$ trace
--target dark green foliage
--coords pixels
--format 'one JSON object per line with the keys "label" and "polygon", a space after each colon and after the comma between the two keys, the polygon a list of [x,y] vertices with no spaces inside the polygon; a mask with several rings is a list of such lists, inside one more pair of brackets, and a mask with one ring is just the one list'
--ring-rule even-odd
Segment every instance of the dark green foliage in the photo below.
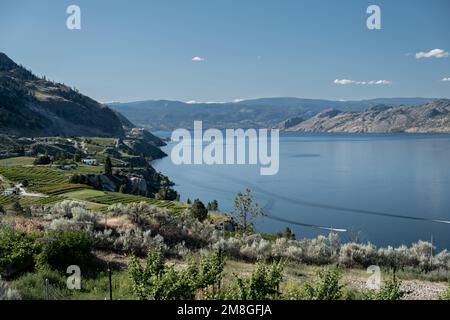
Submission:
{"label": "dark green foliage", "polygon": [[45,155],[44,156],[40,156],[35,159],[34,161],[34,165],[47,165],[51,163],[51,160],[49,156]]}
{"label": "dark green foliage", "polygon": [[76,151],[74,155],[73,161],[74,160],[76,162],[81,162],[82,158],[82,156],[80,152],[81,151]]}
{"label": "dark green foliage", "polygon": [[15,201],[12,206],[12,209],[16,214],[21,215],[24,213],[24,209],[21,204],[17,201]]}
{"label": "dark green foliage", "polygon": [[193,204],[191,208],[191,212],[193,216],[199,220],[200,222],[204,221],[207,217],[208,213],[208,211],[202,202],[198,199],[196,199]]}
{"label": "dark green foliage", "polygon": [[208,211],[218,211],[219,205],[217,200],[213,200],[213,201],[208,203],[207,207]]}
{"label": "dark green foliage", "polygon": [[40,266],[49,266],[58,270],[65,271],[68,266],[73,265],[77,265],[81,267],[89,265],[92,260],[92,256],[91,252],[93,247],[93,241],[87,233],[82,231],[65,231],[63,232],[52,232],[46,235],[45,240],[46,243],[43,246],[42,251],[37,257],[37,264]]}
{"label": "dark green foliage", "polygon": [[25,234],[8,227],[0,227],[0,274],[11,276],[13,276],[20,272],[27,270],[32,269],[34,265],[34,255],[38,253],[39,247],[35,242],[34,237]]}
{"label": "dark green foliage", "polygon": [[341,276],[341,272],[337,267],[332,269],[325,269],[321,270],[318,274],[318,278],[315,283],[306,285],[304,291],[304,299],[309,300],[337,300],[343,297],[343,287],[340,283]]}
{"label": "dark green foliage", "polygon": [[230,298],[242,300],[262,300],[273,299],[277,297],[279,293],[279,286],[283,277],[282,273],[285,265],[283,261],[273,264],[269,266],[260,261],[256,263],[256,268],[249,278],[243,278],[237,277],[236,288],[238,289],[231,293]]}
{"label": "dark green foliage", "polygon": [[105,174],[108,175],[112,175],[112,165],[111,158],[109,157],[107,157],[105,161],[104,168]]}

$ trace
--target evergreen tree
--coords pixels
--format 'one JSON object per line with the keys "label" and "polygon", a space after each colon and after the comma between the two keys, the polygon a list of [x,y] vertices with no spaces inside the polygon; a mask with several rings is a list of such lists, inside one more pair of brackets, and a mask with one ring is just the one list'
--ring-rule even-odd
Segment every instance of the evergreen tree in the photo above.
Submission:
{"label": "evergreen tree", "polygon": [[112,175],[112,163],[110,157],[107,157],[105,161],[104,170],[104,171],[106,175]]}
{"label": "evergreen tree", "polygon": [[208,211],[202,202],[198,199],[196,199],[193,204],[191,209],[192,215],[196,218],[201,222],[205,220],[207,217]]}

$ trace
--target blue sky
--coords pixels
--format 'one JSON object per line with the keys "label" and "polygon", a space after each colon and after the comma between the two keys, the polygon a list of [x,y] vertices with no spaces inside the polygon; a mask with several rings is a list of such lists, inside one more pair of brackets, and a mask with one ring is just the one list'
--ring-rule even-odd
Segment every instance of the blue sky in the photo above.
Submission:
{"label": "blue sky", "polygon": [[[70,1],[0,0],[0,50],[38,74],[76,87],[82,92],[100,101],[129,101],[151,99],[173,99],[187,101],[228,101],[248,98],[282,96],[331,99],[358,99],[401,96],[450,97],[450,81],[441,81],[450,77],[450,57],[445,57],[450,50],[450,0],[406,0],[384,1],[347,0],[337,1],[263,0],[190,0],[132,1],[74,0]],[[82,25],[81,30],[67,30],[66,25],[66,8],[72,4],[80,5]],[[367,8],[371,4],[380,5],[382,17],[382,30],[368,30],[366,26]],[[418,52],[427,52],[440,48],[444,57],[416,58]],[[334,84],[335,79],[356,81],[348,84]],[[389,84],[368,84],[367,81],[387,80]],[[192,57],[202,57],[205,61],[192,61]]]}

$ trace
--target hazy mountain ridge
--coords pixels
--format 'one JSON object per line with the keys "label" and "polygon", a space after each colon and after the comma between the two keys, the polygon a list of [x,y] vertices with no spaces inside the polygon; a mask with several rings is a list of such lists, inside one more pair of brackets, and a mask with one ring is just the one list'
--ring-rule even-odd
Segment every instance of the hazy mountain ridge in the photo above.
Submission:
{"label": "hazy mountain ridge", "polygon": [[185,128],[192,129],[194,120],[202,120],[204,127],[212,127],[221,129],[228,128],[266,128],[279,126],[281,122],[294,118],[306,120],[329,108],[338,109],[342,111],[362,111],[381,103],[393,106],[410,105],[420,105],[432,101],[432,98],[385,98],[356,101],[336,101],[294,98],[260,98],[262,99],[245,100],[237,102],[221,103],[190,103],[166,100],[153,100],[124,103],[108,103],[111,108],[120,112],[137,125],[154,130],[172,130],[178,128]]}
{"label": "hazy mountain ridge", "polygon": [[391,133],[395,132],[418,133],[445,133],[450,132],[450,99],[438,99],[420,106],[410,107],[390,107],[381,105],[369,108],[368,110],[361,112],[344,112],[334,109],[328,109],[323,111],[311,118],[286,128],[287,131],[314,132],[338,132],[361,133],[365,132],[372,133]]}
{"label": "hazy mountain ridge", "polygon": [[128,126],[132,123],[118,116],[116,112],[92,99],[65,85],[48,81],[44,78],[39,78],[23,67],[18,65],[3,53],[0,53],[0,133],[22,136],[53,136],[57,135],[72,136],[80,135],[91,136],[102,136],[121,137],[125,135],[124,126]]}

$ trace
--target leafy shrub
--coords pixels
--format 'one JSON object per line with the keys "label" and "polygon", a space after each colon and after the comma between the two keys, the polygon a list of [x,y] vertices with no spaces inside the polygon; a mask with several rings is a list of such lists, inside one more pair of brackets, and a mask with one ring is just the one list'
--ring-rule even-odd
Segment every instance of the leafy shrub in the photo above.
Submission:
{"label": "leafy shrub", "polygon": [[[68,294],[66,286],[66,277],[59,273],[58,271],[47,268],[41,268],[32,273],[28,273],[13,281],[11,285],[18,292],[24,300],[35,300],[58,299],[67,295]],[[49,291],[46,287],[46,279],[48,280],[49,286]]]}
{"label": "leafy shrub", "polygon": [[172,267],[165,266],[165,261],[162,252],[158,251],[149,254],[144,264],[142,266],[134,256],[131,260],[128,267],[131,280],[132,280],[134,294],[142,300],[172,300],[193,299],[195,295],[195,285],[190,273],[192,268],[188,268],[182,271],[177,271]]}
{"label": "leafy shrub", "polygon": [[204,290],[209,286],[217,283],[221,280],[224,263],[223,257],[217,253],[212,253],[201,260],[198,265],[194,262],[190,262],[187,267],[182,270],[177,270],[172,266],[166,266],[164,256],[161,251],[154,251],[149,253],[143,266],[134,256],[130,261],[128,270],[132,283],[133,293],[142,300],[175,300],[194,299],[198,289]]}
{"label": "leafy shrub", "polygon": [[15,275],[17,273],[33,268],[34,264],[34,255],[38,253],[39,247],[35,242],[35,238],[24,233],[16,231],[14,229],[6,227],[0,227],[0,272],[9,276]]}
{"label": "leafy shrub", "polygon": [[331,269],[324,269],[319,272],[317,276],[318,278],[314,284],[309,284],[305,285],[304,292],[304,299],[309,300],[336,300],[340,299],[343,295],[343,287],[340,283],[341,275],[341,271],[336,268]]}
{"label": "leafy shrub", "polygon": [[378,291],[368,291],[365,298],[369,300],[399,300],[407,294],[408,292],[402,290],[401,288],[402,282],[398,280],[394,273],[391,278],[384,282],[380,290]]}
{"label": "leafy shrub", "polygon": [[202,202],[198,199],[196,199],[193,204],[191,208],[192,215],[196,218],[201,222],[202,222],[207,218],[208,212],[208,211]]}
{"label": "leafy shrub", "polygon": [[49,156],[45,155],[44,156],[40,156],[35,159],[33,163],[35,165],[47,165],[51,163],[51,160]]}
{"label": "leafy shrub", "polygon": [[83,202],[72,200],[64,200],[64,201],[57,203],[51,208],[52,214],[62,217],[68,218],[72,218],[73,216],[74,211],[77,208],[85,209],[85,205]]}
{"label": "leafy shrub", "polygon": [[260,261],[256,264],[256,268],[249,278],[243,278],[237,277],[235,288],[236,288],[234,292],[232,291],[229,298],[243,300],[263,300],[276,298],[279,293],[279,286],[282,280],[283,275],[282,274],[284,267],[284,262],[273,263],[270,267]]}
{"label": "leafy shrub", "polygon": [[70,231],[56,232],[49,232],[46,237],[47,242],[43,247],[41,252],[37,257],[37,264],[40,266],[49,266],[56,269],[65,271],[68,266],[73,265],[77,265],[81,267],[88,265],[92,259],[91,251],[93,246],[93,242],[90,236],[86,232],[82,231],[68,230]]}

